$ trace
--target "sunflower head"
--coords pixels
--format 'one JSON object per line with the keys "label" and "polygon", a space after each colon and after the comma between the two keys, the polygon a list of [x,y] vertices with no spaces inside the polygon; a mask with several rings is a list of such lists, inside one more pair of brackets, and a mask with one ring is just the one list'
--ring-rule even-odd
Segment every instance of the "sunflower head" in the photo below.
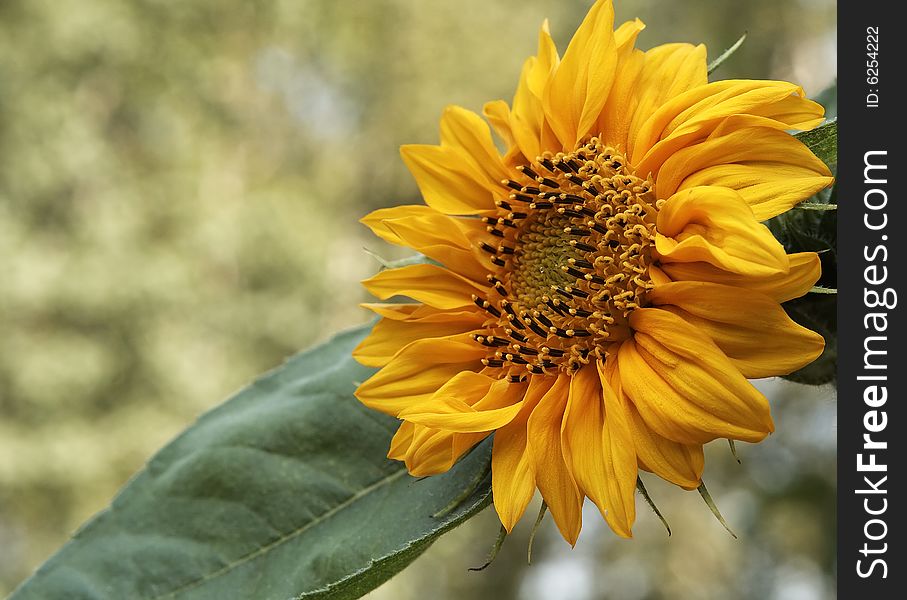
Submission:
{"label": "sunflower head", "polygon": [[594,137],[573,152],[540,155],[533,163],[515,168],[523,177],[501,181],[512,190],[506,200],[498,199],[499,217],[484,217],[487,232],[500,240],[497,245],[480,243],[496,269],[486,276],[497,297],[492,301],[475,295],[476,304],[498,320],[491,336],[475,335],[475,339],[495,352],[481,361],[486,366],[507,370],[510,378],[518,381],[526,371],[531,374],[572,373],[592,361],[604,359],[609,348],[630,336],[628,317],[643,302],[647,291],[653,288],[649,273],[658,203],[654,195],[652,182],[630,173],[623,154]]}
{"label": "sunflower head", "polygon": [[401,155],[419,184],[425,204],[377,210],[363,220],[382,239],[418,250],[434,262],[384,270],[363,284],[382,300],[404,295],[414,302],[366,305],[383,317],[354,353],[360,362],[382,368],[356,391],[363,404],[403,419],[388,456],[404,461],[414,476],[447,471],[463,453],[493,432],[492,478],[495,509],[509,532],[538,488],[563,535],[572,544],[580,533],[582,501],[590,497],[615,532],[629,538],[635,514],[634,494],[640,468],[689,490],[701,485],[704,444],[717,438],[758,442],[773,430],[769,404],[746,379],[787,374],[813,361],[823,351],[823,338],[789,320],[780,303],[808,292],[821,271],[816,253],[787,254],[761,222],[783,212],[832,183],[830,170],[787,130],[812,128],[822,121],[823,109],[794,84],[776,81],[707,81],[705,47],[671,43],[642,52],[634,46],[643,25],[638,19],[614,28],[611,1],[597,1],[561,57],[543,24],[537,56],[527,59],[513,100],[487,103],[483,113],[508,149],[501,155],[484,120],[468,110],[450,106],[441,117],[441,144],[403,147]]}

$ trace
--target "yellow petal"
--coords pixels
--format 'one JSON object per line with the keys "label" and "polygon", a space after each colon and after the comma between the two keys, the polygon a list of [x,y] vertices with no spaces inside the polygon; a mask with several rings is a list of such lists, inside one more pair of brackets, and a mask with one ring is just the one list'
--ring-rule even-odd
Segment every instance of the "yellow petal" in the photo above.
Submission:
{"label": "yellow petal", "polygon": [[594,131],[600,132],[601,139],[626,150],[631,122],[638,98],[638,88],[637,83],[645,62],[645,53],[634,47],[636,38],[645,25],[637,19],[621,25],[614,33],[617,46],[618,58],[616,70],[619,75],[614,82],[605,105],[600,114]]}
{"label": "yellow petal", "polygon": [[[763,129],[784,131],[790,128],[788,124],[760,116],[748,115],[734,115],[703,122],[697,122],[689,126],[683,126],[654,145],[635,166],[636,172],[650,174],[657,179],[663,164],[681,150],[699,144],[708,139],[717,139],[739,130],[756,130]],[[792,160],[799,165],[799,156],[787,157],[779,157],[783,165]],[[807,166],[810,175],[815,176],[815,172]],[[827,175],[827,168],[821,172]]]}
{"label": "yellow petal", "polygon": [[453,106],[447,108],[441,117],[441,146],[405,145],[399,150],[404,162],[415,178],[426,204],[445,214],[458,215],[492,214],[495,210],[495,194],[501,193],[500,182],[507,172],[495,147],[487,124],[477,115],[465,109]]}
{"label": "yellow petal", "polygon": [[636,18],[631,21],[627,21],[621,24],[614,32],[615,43],[619,51],[624,52],[634,47],[638,34],[645,28],[645,24],[640,19]]}
{"label": "yellow petal", "polygon": [[751,210],[736,192],[726,188],[710,187],[698,187],[679,192],[667,200],[659,212],[657,220],[656,248],[663,264],[702,261],[733,273],[754,276],[769,276],[789,272],[789,262],[783,248],[767,228],[755,219]]}
{"label": "yellow petal", "polygon": [[439,310],[421,303],[360,303],[361,307],[368,309],[383,317],[393,320],[420,323],[441,323],[461,320],[481,324],[487,318],[477,307],[476,310],[469,309],[457,311]]}
{"label": "yellow petal", "polygon": [[823,352],[824,342],[822,336],[799,325],[789,318],[777,302],[759,293],[729,286],[702,282],[675,282],[655,288],[649,296],[651,302],[673,312],[709,336],[747,378],[757,378],[784,375],[801,368],[816,359]]}
{"label": "yellow petal", "polygon": [[[661,266],[657,266],[653,264],[650,264],[649,269],[649,277],[652,284],[656,286],[671,282],[672,280],[667,273],[663,270]],[[368,307],[370,305],[363,304],[362,306]]]}
{"label": "yellow petal", "polygon": [[630,416],[640,468],[654,474],[671,483],[687,490],[697,489],[702,483],[701,479],[704,468],[704,453],[702,444],[685,444],[672,441],[658,434],[647,425],[633,404],[627,401],[627,411]]}
{"label": "yellow petal", "polygon": [[470,411],[471,407],[477,400],[485,395],[496,380],[484,374],[471,371],[463,371],[453,376],[440,387],[429,397],[423,401],[410,404],[397,415],[399,418],[435,429],[445,429],[434,424],[409,418],[412,413],[416,414],[428,411],[444,416],[454,415],[459,412]]}
{"label": "yellow petal", "polygon": [[[513,100],[513,107],[510,113],[510,128],[517,148],[525,159],[517,160],[512,148],[508,155],[508,164],[514,165],[534,160],[541,153],[543,148],[551,149],[560,146],[545,120],[542,97],[551,75],[560,63],[555,45],[550,35],[547,19],[540,28],[538,55],[530,58],[525,61]],[[551,140],[555,141],[554,145],[548,144]]]}
{"label": "yellow petal", "polygon": [[470,166],[470,170],[478,180],[484,183],[486,188],[495,190],[502,179],[507,178],[508,172],[504,167],[499,153],[493,141],[488,124],[477,114],[464,108],[452,105],[447,107],[443,112],[440,124],[441,146],[458,149]]}
{"label": "yellow petal", "polygon": [[406,454],[412,443],[415,431],[415,425],[404,421],[400,425],[397,431],[391,441],[387,457],[393,460],[405,460]]}
{"label": "yellow petal", "polygon": [[605,427],[603,433],[603,446],[608,473],[608,492],[605,518],[613,530],[621,536],[630,537],[636,514],[635,509],[635,496],[638,473],[634,439],[628,416],[624,411],[610,386],[603,385],[605,393]]}
{"label": "yellow petal", "polygon": [[493,193],[473,177],[462,154],[453,149],[429,145],[403,145],[401,149],[401,157],[415,179],[425,201],[428,205],[445,214],[457,215],[491,214],[495,209]]}
{"label": "yellow petal", "polygon": [[529,86],[530,75],[535,69],[538,61],[534,56],[525,62],[513,101],[513,107],[510,113],[510,127],[517,146],[527,159],[531,160],[542,153],[541,143],[542,132],[544,125],[544,119],[541,99],[533,94]]}
{"label": "yellow petal", "polygon": [[532,461],[537,485],[561,534],[571,545],[575,545],[581,528],[582,520],[581,510],[583,499],[565,463],[561,443],[561,426],[568,397],[571,377],[559,374],[555,383],[541,399],[529,418],[527,430],[529,451]]}
{"label": "yellow petal", "polygon": [[523,396],[526,390],[526,383],[512,383],[505,379],[494,379],[481,374],[465,372],[460,374],[443,387],[426,402],[414,405],[401,412],[400,417],[412,422],[444,430],[468,433],[475,432],[492,431],[504,426],[513,420],[521,409]]}
{"label": "yellow petal", "polygon": [[492,460],[493,499],[496,511],[504,527],[509,533],[522,516],[536,489],[533,465],[527,443],[527,422],[530,415],[540,400],[556,381],[554,377],[531,376],[521,410],[512,421],[495,432]]}
{"label": "yellow petal", "polygon": [[731,273],[704,262],[661,264],[661,271],[676,281],[703,281],[729,285],[755,291],[766,295],[779,303],[804,295],[815,285],[821,274],[821,264],[818,254],[811,252],[788,254],[790,268],[789,272],[760,277]]}
{"label": "yellow petal", "polygon": [[443,473],[450,469],[463,454],[486,437],[488,433],[477,433],[463,434],[437,430],[418,425],[413,425],[413,439],[403,458],[410,474],[417,477],[421,477]]}
{"label": "yellow petal", "polygon": [[658,109],[668,101],[692,89],[700,88],[707,83],[706,46],[674,43],[662,45],[651,49],[645,53],[644,63],[636,84],[637,91],[635,104],[630,107],[633,111],[628,134],[627,149],[634,165],[655,141],[646,139],[641,145],[638,139],[641,135],[640,131]]}
{"label": "yellow petal", "polygon": [[473,304],[472,295],[485,296],[487,288],[456,274],[445,268],[428,264],[416,264],[394,269],[384,270],[362,282],[363,286],[372,294],[383,300],[399,295],[408,297],[438,309],[448,310],[468,307]]}
{"label": "yellow petal", "polygon": [[359,220],[376,235],[391,244],[400,245],[407,245],[405,240],[391,228],[387,226],[389,222],[417,219],[425,220],[441,226],[445,230],[446,236],[445,242],[452,246],[462,248],[470,248],[470,243],[466,233],[471,229],[479,229],[477,225],[472,224],[482,222],[474,219],[454,218],[439,212],[426,205],[401,205],[375,210]]}
{"label": "yellow petal", "polygon": [[[505,145],[508,149],[502,160],[506,168],[513,170],[516,166],[526,164],[527,160],[517,142],[517,137],[514,131],[514,117],[511,112],[509,105],[503,100],[497,100],[485,104],[483,108],[483,114],[497,133],[503,140]],[[538,133],[533,133],[535,140],[534,144],[538,143]]]}
{"label": "yellow petal", "polygon": [[[665,198],[680,190],[703,185],[721,185],[736,190],[753,209],[758,220],[764,220],[785,211],[831,183],[831,174],[826,165],[812,154],[806,146],[789,134],[767,127],[753,127],[730,131],[725,135],[719,135],[674,152],[662,165],[656,180],[656,187],[659,197]],[[779,180],[789,182],[787,190],[779,184]],[[726,165],[735,165],[736,169],[729,171]],[[772,175],[772,169],[778,169],[778,175]]]}
{"label": "yellow petal", "polygon": [[696,444],[684,444],[672,441],[658,434],[647,425],[636,408],[623,391],[617,357],[607,360],[604,370],[603,379],[607,379],[614,391],[616,400],[628,418],[633,437],[635,450],[640,468],[652,472],[667,481],[686,489],[695,489],[700,485],[704,464],[703,446]]}
{"label": "yellow petal", "polygon": [[573,37],[558,67],[545,90],[543,101],[546,117],[557,137],[565,148],[573,148],[591,129],[605,105],[616,74],[617,54],[613,31],[614,13],[611,0],[598,0],[589,12]]}
{"label": "yellow petal", "polygon": [[541,99],[552,75],[560,64],[560,60],[555,43],[551,35],[547,18],[540,27],[538,38],[538,51],[531,69],[527,74],[526,82],[528,89],[536,98]]}
{"label": "yellow petal", "polygon": [[632,525],[635,519],[635,496],[637,473],[634,445],[628,422],[609,384],[601,379],[598,368],[590,364],[575,373],[570,384],[569,395],[561,430],[564,459],[580,491],[594,502],[615,533],[623,537],[632,537]]}
{"label": "yellow petal", "polygon": [[795,93],[777,102],[754,109],[751,114],[758,116],[764,116],[783,123],[787,125],[786,129],[799,130],[803,131],[811,129],[821,124],[825,116],[825,108],[820,104],[806,98],[800,93]]}
{"label": "yellow petal", "polygon": [[483,114],[497,134],[503,139],[507,147],[511,147],[515,144],[515,140],[510,122],[510,108],[506,101],[502,100],[486,102],[483,107]]}
{"label": "yellow petal", "polygon": [[657,309],[637,309],[631,314],[630,323],[635,332],[634,338],[623,342],[619,350],[620,373],[622,386],[649,427],[670,440],[687,444],[700,444],[722,437],[754,442],[759,441],[773,430],[768,401],[740,373],[731,362],[708,337],[672,313]]}
{"label": "yellow petal", "polygon": [[361,385],[356,392],[357,398],[367,406],[394,416],[410,406],[428,400],[446,383],[460,372],[478,370],[482,367],[480,360],[487,354],[486,350],[467,336],[462,335],[449,338],[439,338],[414,341],[401,349],[387,365]]}
{"label": "yellow petal", "polygon": [[720,91],[716,94],[696,103],[674,117],[665,130],[670,134],[700,127],[702,123],[726,123],[728,117],[760,117],[776,123],[772,127],[778,129],[799,129],[807,125],[812,127],[820,123],[824,116],[824,108],[819,104],[806,98],[803,90],[800,86],[784,81],[754,80],[728,80],[710,85]]}
{"label": "yellow petal", "polygon": [[[391,303],[377,302],[375,303],[360,303],[360,307],[370,310],[380,316],[388,319],[404,321],[412,318],[414,314],[417,310],[426,306],[420,303]],[[438,311],[432,308],[435,314],[447,314],[447,311]],[[458,314],[466,314],[465,310]]]}
{"label": "yellow petal", "polygon": [[773,122],[773,128],[792,129],[809,121],[821,120],[824,109],[816,103],[804,98],[803,89],[794,84],[781,81],[747,80],[723,80],[691,88],[663,103],[639,126],[631,159],[641,173],[656,172],[658,167],[666,158],[683,146],[677,140],[684,140],[686,144],[706,138],[729,117],[750,116],[764,117],[764,121]]}
{"label": "yellow petal", "polygon": [[482,326],[482,318],[475,313],[452,313],[437,313],[449,317],[445,320],[439,320],[433,317],[428,320],[412,320],[404,321],[389,319],[381,319],[373,328],[369,334],[354,350],[352,354],[357,361],[366,366],[381,367],[387,364],[400,349],[412,342],[422,339],[447,337],[476,330]]}
{"label": "yellow petal", "polygon": [[575,373],[570,381],[568,398],[563,414],[563,421],[561,425],[561,441],[563,448],[563,456],[580,492],[591,498],[605,515],[606,509],[607,485],[603,446],[603,435],[605,416],[605,411],[602,386],[594,365],[587,365]]}
{"label": "yellow petal", "polygon": [[717,165],[703,169],[686,178],[682,184],[681,189],[694,186],[718,186],[736,190],[752,209],[756,220],[764,221],[783,213],[832,184],[834,180],[830,175],[817,174],[815,170],[794,164],[781,162],[794,157],[790,154],[778,155],[776,162],[752,162]]}
{"label": "yellow petal", "polygon": [[416,250],[456,272],[474,280],[482,280],[489,271],[486,258],[478,247],[479,241],[489,237],[483,223],[477,219],[469,219],[448,216],[424,205],[404,205],[374,211],[360,220],[377,235],[390,243],[406,246]]}
{"label": "yellow petal", "polygon": [[535,491],[534,475],[529,455],[526,451],[526,426],[524,422],[520,424],[512,423],[498,430],[494,436],[492,461],[493,499],[496,511],[502,524],[509,534],[522,516]]}
{"label": "yellow petal", "polygon": [[659,197],[668,197],[679,189],[686,178],[703,169],[713,166],[746,162],[773,163],[799,165],[817,175],[830,175],[828,168],[817,158],[798,140],[785,132],[767,127],[750,127],[738,129],[728,127],[718,131],[719,135],[714,135],[700,142],[686,147],[672,153],[669,159],[665,161],[658,173],[656,184]]}

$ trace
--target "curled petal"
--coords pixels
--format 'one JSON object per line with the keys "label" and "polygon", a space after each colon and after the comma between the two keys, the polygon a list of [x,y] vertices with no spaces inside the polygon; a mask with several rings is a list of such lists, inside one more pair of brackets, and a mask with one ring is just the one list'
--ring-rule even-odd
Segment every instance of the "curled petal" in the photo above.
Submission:
{"label": "curled petal", "polygon": [[[774,122],[773,128],[783,129],[810,128],[820,123],[825,110],[820,105],[804,98],[803,89],[794,84],[781,81],[749,80],[725,80],[707,83],[703,80],[699,85],[687,88],[660,105],[640,124],[633,148],[633,164],[646,164],[646,168],[655,172],[664,159],[683,145],[676,144],[679,139],[686,143],[707,138],[722,123],[729,117],[744,116],[756,116]],[[703,48],[703,70],[705,64]]]}
{"label": "curled petal", "polygon": [[513,108],[510,114],[510,130],[514,138],[517,148],[524,157],[521,161],[514,153],[508,153],[508,158],[517,163],[534,160],[546,148],[559,147],[560,143],[555,136],[546,120],[542,100],[545,89],[552,74],[557,67],[560,60],[549,30],[547,20],[539,30],[539,44],[538,55],[530,58],[525,61],[513,101]]}
{"label": "curled petal", "polygon": [[704,45],[696,46],[684,43],[672,43],[655,47],[645,53],[643,66],[635,85],[636,89],[635,102],[629,107],[632,111],[632,119],[629,126],[627,146],[632,164],[637,163],[657,138],[646,132],[655,128],[648,124],[655,113],[668,102],[692,90],[699,89],[707,83],[706,49]]}
{"label": "curled petal", "polygon": [[392,441],[388,458],[404,461],[410,474],[416,477],[421,477],[443,473],[450,469],[462,455],[488,435],[481,433],[462,434],[428,428],[420,425],[403,422]]}
{"label": "curled petal", "polygon": [[413,405],[400,413],[400,418],[431,427],[452,431],[468,433],[493,431],[510,423],[521,410],[526,387],[524,383],[512,383],[504,379],[494,379],[478,373],[465,372],[457,375],[426,402]]}
{"label": "curled petal", "polygon": [[778,303],[770,298],[755,292],[742,293],[740,288],[704,282],[674,282],[656,288],[650,295],[650,302],[674,313],[709,336],[747,378],[758,378],[788,374],[810,363],[822,353],[825,344],[822,336],[801,326],[790,319]]}
{"label": "curled petal", "polygon": [[740,373],[733,364],[709,338],[679,317],[667,311],[654,309],[636,309],[632,314],[630,322],[635,331],[633,339],[623,341],[619,350],[620,373],[622,386],[648,426],[664,437],[685,444],[702,444],[721,437],[754,442],[762,440],[773,428],[768,402]]}
{"label": "curled petal", "polygon": [[412,405],[428,400],[446,383],[459,373],[481,368],[480,360],[485,356],[485,350],[465,335],[448,338],[427,339],[414,341],[399,351],[388,364],[361,385],[356,392],[356,397],[367,406],[394,416]]}
{"label": "curled petal", "polygon": [[770,276],[789,272],[789,262],[784,249],[767,228],[755,219],[750,209],[737,193],[725,188],[697,187],[677,193],[667,200],[658,214],[657,221],[656,249],[663,263],[688,262],[705,262],[729,272],[752,276]]}
{"label": "curled petal", "polygon": [[678,191],[704,186],[720,186],[735,190],[752,209],[757,220],[765,220],[787,210],[832,183],[833,179],[827,166],[796,138],[783,131],[767,127],[732,127],[737,119],[730,118],[725,123],[727,127],[716,130],[709,138],[671,153],[658,172],[656,186],[659,197],[666,198]]}
{"label": "curled petal", "polygon": [[676,281],[702,281],[734,286],[764,294],[779,303],[803,296],[812,288],[821,276],[821,265],[819,257],[815,252],[802,252],[788,255],[789,263],[789,271],[763,276],[733,273],[704,262],[680,262],[661,265],[660,271]]}

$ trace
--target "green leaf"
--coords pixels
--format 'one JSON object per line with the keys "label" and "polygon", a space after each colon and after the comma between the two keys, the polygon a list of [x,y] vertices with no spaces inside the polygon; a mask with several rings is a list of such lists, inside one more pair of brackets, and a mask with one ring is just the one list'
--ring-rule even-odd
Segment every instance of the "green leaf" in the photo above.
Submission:
{"label": "green leaf", "polygon": [[824,162],[834,171],[837,165],[837,119],[835,118],[809,131],[801,132],[794,135],[803,143],[819,158]]}
{"label": "green leaf", "polygon": [[[70,541],[13,594],[12,599],[122,600],[157,599],[347,599],[360,597],[406,566],[442,534],[484,508],[490,502],[490,483],[487,477],[490,448],[488,439],[444,475],[418,480],[408,475],[402,464],[384,458],[398,421],[363,407],[352,395],[356,384],[374,371],[354,363],[349,353],[368,331],[365,326],[340,335],[320,347],[294,357],[206,415],[158,453],[105,510],[82,527]],[[433,518],[472,485],[473,490],[455,509]]]}

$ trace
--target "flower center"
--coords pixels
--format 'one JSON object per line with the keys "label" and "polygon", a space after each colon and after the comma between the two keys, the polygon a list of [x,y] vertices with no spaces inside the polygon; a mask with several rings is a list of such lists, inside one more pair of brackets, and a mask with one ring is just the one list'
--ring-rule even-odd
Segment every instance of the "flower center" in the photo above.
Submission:
{"label": "flower center", "polygon": [[530,165],[518,167],[524,181],[504,180],[511,192],[508,200],[497,200],[499,216],[483,218],[496,243],[481,242],[482,249],[490,253],[495,270],[487,276],[497,294],[488,298],[473,297],[476,304],[488,312],[487,333],[474,335],[477,342],[489,347],[489,356],[481,362],[488,367],[499,368],[514,381],[527,371],[538,374],[564,369],[571,372],[597,358],[604,358],[609,345],[629,337],[628,319],[631,312],[645,302],[645,293],[653,287],[648,273],[658,204],[655,198],[652,181],[635,176],[629,171],[624,155],[594,138],[571,153],[545,154]]}

